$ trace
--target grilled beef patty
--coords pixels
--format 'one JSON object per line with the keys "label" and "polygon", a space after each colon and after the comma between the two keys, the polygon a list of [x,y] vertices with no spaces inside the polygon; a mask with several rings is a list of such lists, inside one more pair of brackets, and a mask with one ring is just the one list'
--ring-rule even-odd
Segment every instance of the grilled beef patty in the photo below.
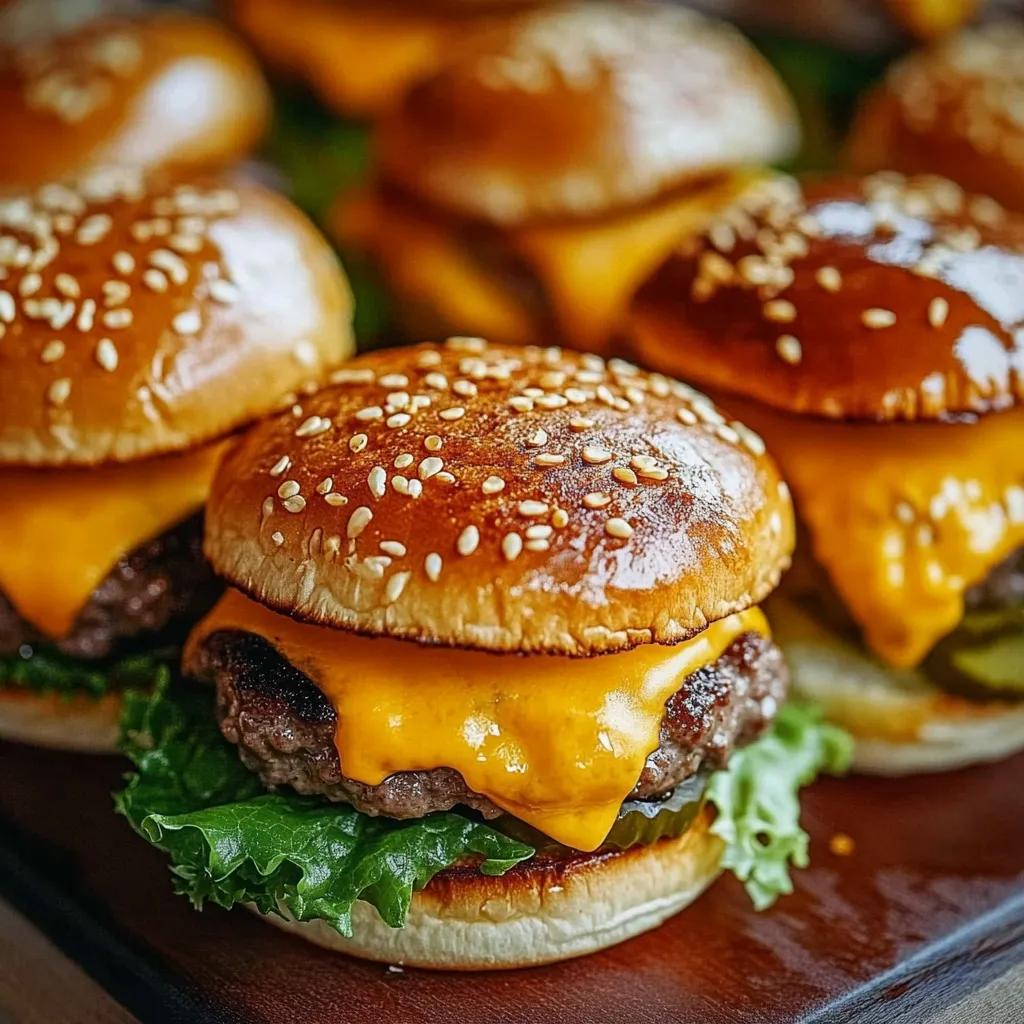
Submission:
{"label": "grilled beef patty", "polygon": [[202,514],[197,514],[121,558],[92,594],[79,614],[69,635],[55,643],[37,630],[19,615],[5,595],[0,590],[0,656],[11,656],[25,646],[54,648],[71,657],[90,660],[108,657],[121,639],[160,631],[176,625],[184,626],[200,617],[212,606],[222,589],[202,556]]}
{"label": "grilled beef patty", "polygon": [[[216,686],[221,731],[228,740],[238,746],[241,758],[268,786],[289,785],[297,791],[347,803],[368,814],[410,819],[465,804],[492,818],[502,812],[485,797],[470,790],[459,772],[447,767],[396,773],[374,787],[343,776],[334,740],[336,712],[314,682],[278,654],[262,637],[240,631],[221,631],[205,639],[188,671]],[[632,797],[649,799],[666,793],[703,766],[712,769],[723,765],[732,749],[752,741],[769,725],[788,688],[788,675],[778,646],[758,634],[748,633],[738,638],[715,663],[690,675],[666,704],[658,749],[650,755]]]}
{"label": "grilled beef patty", "polygon": [[968,611],[1001,611],[1024,605],[1024,546],[1012,554],[992,571],[985,580],[971,588],[965,593],[965,605]]}

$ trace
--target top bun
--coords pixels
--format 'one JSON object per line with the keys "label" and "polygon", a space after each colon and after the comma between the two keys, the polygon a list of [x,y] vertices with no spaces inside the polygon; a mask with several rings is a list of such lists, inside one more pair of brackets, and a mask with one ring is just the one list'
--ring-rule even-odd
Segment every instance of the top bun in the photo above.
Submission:
{"label": "top bun", "polygon": [[225,433],[288,402],[287,394],[324,380],[329,369],[351,353],[351,300],[344,277],[328,244],[288,201],[259,185],[222,178],[196,182],[147,177],[138,171],[93,171],[78,181],[0,200],[0,464],[41,465],[119,461],[183,449]]}
{"label": "top bun", "polygon": [[1024,90],[1024,27],[1016,21],[979,27],[948,38],[897,62],[865,103],[855,121],[848,147],[849,162],[857,171],[896,170],[908,173],[940,171],[970,190],[988,194],[1014,209],[1024,209],[1024,121],[1020,96]]}
{"label": "top bun", "polygon": [[642,372],[629,364],[551,349],[490,347],[479,339],[451,339],[445,344],[365,354],[334,375],[338,386],[321,392],[290,413],[259,424],[243,438],[219,469],[206,512],[206,552],[216,570],[257,600],[306,621],[367,633],[483,649],[583,655],[687,638],[713,621],[759,602],[775,587],[793,546],[793,525],[788,493],[757,435],[721,415],[707,398],[684,385]]}
{"label": "top bun", "polygon": [[792,153],[799,135],[793,104],[770,66],[732,27],[686,10],[650,3],[577,3],[526,13],[487,33],[468,53],[413,89],[396,111],[380,123],[377,137],[381,175],[430,202],[462,214],[502,224],[516,224],[533,218],[590,216],[645,201],[677,185],[738,164],[772,162]]}
{"label": "top bun", "polygon": [[864,178],[838,177],[799,183],[781,176],[755,184],[702,234],[674,254],[638,293],[629,325],[637,352],[648,364],[797,413],[867,420],[933,419],[1005,408],[1024,397],[1024,359],[1016,338],[1024,315],[1024,218],[1007,214],[990,198],[966,195],[950,180],[885,173]]}
{"label": "top bun", "polygon": [[141,19],[113,18],[92,22],[51,39],[0,50],[0,189],[25,188],[64,178],[101,164],[152,167],[172,163],[181,167],[216,166],[236,161],[248,152],[263,132],[269,113],[269,95],[260,70],[243,46],[215,21],[179,14],[164,14]]}

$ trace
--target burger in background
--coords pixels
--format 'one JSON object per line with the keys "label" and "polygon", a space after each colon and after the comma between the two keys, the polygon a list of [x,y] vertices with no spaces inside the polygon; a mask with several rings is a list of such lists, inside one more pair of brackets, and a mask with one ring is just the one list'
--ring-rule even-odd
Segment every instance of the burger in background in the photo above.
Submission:
{"label": "burger in background", "polygon": [[269,93],[257,64],[247,50],[216,21],[170,11],[141,17],[92,19],[65,32],[0,44],[0,135],[5,141],[0,150],[0,193],[33,188],[101,166],[134,166],[147,169],[174,164],[178,169],[213,168],[243,160],[262,135],[269,117]]}
{"label": "burger in background", "polygon": [[0,736],[81,749],[112,747],[122,687],[152,682],[167,654],[220,591],[201,554],[202,510],[227,435],[246,422],[293,402],[296,394],[322,382],[352,350],[347,284],[328,245],[286,200],[254,184],[218,179],[165,178],[122,169],[105,169],[0,200],[0,707]]}
{"label": "burger in background", "polygon": [[607,350],[635,288],[667,254],[677,237],[700,226],[751,177],[742,167],[784,159],[795,150],[799,133],[791,100],[766,61],[730,26],[664,4],[565,4],[518,16],[478,39],[472,49],[414,88],[375,128],[376,178],[369,190],[342,199],[331,222],[339,243],[372,257],[397,300],[409,331],[427,335],[453,328],[516,344],[556,336],[577,349]]}
{"label": "burger in background", "polygon": [[854,123],[848,143],[848,163],[861,173],[889,169],[909,173],[925,173],[938,170],[971,191],[987,194],[1013,209],[1024,210],[1024,65],[1024,23],[1005,20],[948,37],[895,63],[882,83],[866,99]]}
{"label": "burger in background", "polygon": [[790,663],[797,692],[819,704],[858,740],[857,764],[866,771],[895,772],[942,769],[1004,756],[1024,747],[1024,437],[1021,326],[1024,322],[1024,221],[945,179],[885,173],[862,178],[838,176],[800,184],[785,177],[754,187],[701,236],[686,242],[638,292],[631,323],[635,351],[650,365],[755,401],[727,398],[727,406],[762,435],[791,486],[804,539],[793,571],[768,613]]}
{"label": "burger in background", "polygon": [[127,705],[122,746],[138,767],[117,802],[141,835],[169,854],[177,888],[196,903],[247,904],[313,942],[371,959],[441,968],[516,967],[564,959],[609,946],[655,926],[694,900],[724,866],[741,877],[759,908],[791,889],[788,865],[807,863],[796,792],[819,771],[843,767],[847,740],[805,707],[786,706],[787,671],[758,605],[788,564],[794,535],[788,492],[759,439],[691,388],[624,363],[550,349],[491,347],[480,339],[452,338],[447,343],[367,354],[349,363],[329,388],[248,432],[217,472],[207,511],[205,553],[231,587],[187,641],[183,672],[216,688],[216,722],[212,693],[164,687]]}

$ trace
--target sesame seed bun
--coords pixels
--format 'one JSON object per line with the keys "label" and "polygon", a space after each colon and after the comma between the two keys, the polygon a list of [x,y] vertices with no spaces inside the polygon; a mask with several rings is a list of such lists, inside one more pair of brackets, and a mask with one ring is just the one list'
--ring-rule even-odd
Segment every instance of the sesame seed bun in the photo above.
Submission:
{"label": "sesame seed bun", "polygon": [[984,762],[999,760],[1024,749],[1024,705],[1018,703],[972,700],[942,691],[917,670],[889,668],[848,640],[830,630],[787,599],[774,596],[766,607],[776,640],[783,646],[791,675],[794,694],[820,705],[829,719],[852,734],[856,742],[854,767],[863,773],[893,775],[950,770]]}
{"label": "sesame seed bun", "polygon": [[7,270],[0,291],[0,465],[94,464],[110,460],[122,461],[193,447],[280,407],[289,395],[319,381],[351,351],[351,298],[332,251],[306,219],[288,201],[258,185],[221,178],[204,180],[148,178],[136,172],[100,170],[64,186],[53,185],[0,202],[0,262]]}
{"label": "sesame seed bun", "polygon": [[120,693],[109,693],[98,699],[85,695],[67,696],[51,693],[39,694],[14,686],[0,687],[0,739],[80,753],[110,753],[116,750],[122,698]]}
{"label": "sesame seed bun", "polygon": [[642,372],[628,364],[551,349],[489,347],[479,339],[450,339],[448,343],[364,354],[334,376],[337,383],[293,411],[255,426],[219,467],[206,513],[206,552],[216,571],[257,600],[306,621],[365,633],[492,650],[585,655],[628,648],[641,643],[682,641],[715,620],[757,603],[775,587],[793,549],[793,523],[789,495],[759,438],[740,424],[727,422],[708,399],[684,385]]}
{"label": "sesame seed bun", "polygon": [[637,293],[628,327],[638,359],[665,372],[684,374],[705,385],[748,396],[790,412],[866,420],[939,419],[953,414],[1004,409],[1024,397],[1021,356],[1015,334],[1024,312],[1024,220],[985,197],[970,196],[946,179],[885,173],[863,178],[834,177],[800,183],[782,176],[754,185],[703,233],[680,248]]}
{"label": "sesame seed bun", "polygon": [[866,172],[887,168],[908,173],[940,171],[969,190],[988,194],[1013,209],[1024,210],[1024,68],[1019,57],[1024,47],[1024,26],[1014,20],[978,27],[947,38],[894,64],[883,82],[868,97],[855,120],[848,145],[848,163],[856,170]]}
{"label": "sesame seed bun", "polygon": [[409,92],[400,106],[380,123],[377,138],[381,175],[423,199],[460,214],[506,225],[543,217],[588,216],[647,201],[675,186],[739,164],[772,162],[792,153],[799,133],[791,100],[769,65],[733,28],[686,10],[652,3],[575,3],[527,13],[497,28],[466,54]]}
{"label": "sesame seed bun", "polygon": [[109,19],[88,23],[51,40],[11,48],[0,54],[0,135],[6,142],[0,149],[0,189],[24,188],[67,177],[102,164],[150,167],[172,163],[181,167],[218,166],[238,160],[250,150],[265,129],[269,114],[269,94],[257,65],[241,44],[214,21],[180,14],[167,14],[138,19]]}
{"label": "sesame seed bun", "polygon": [[352,937],[347,939],[321,921],[304,922],[268,915],[265,920],[325,948],[371,960],[430,969],[467,970],[519,968],[560,961],[599,951],[656,927],[694,901],[718,877],[722,842],[708,832],[711,813],[707,811],[680,837],[610,853],[575,854],[567,859],[534,858],[499,877],[488,877],[469,867],[444,870],[414,896],[404,928],[388,928],[371,905],[357,901],[352,912]]}

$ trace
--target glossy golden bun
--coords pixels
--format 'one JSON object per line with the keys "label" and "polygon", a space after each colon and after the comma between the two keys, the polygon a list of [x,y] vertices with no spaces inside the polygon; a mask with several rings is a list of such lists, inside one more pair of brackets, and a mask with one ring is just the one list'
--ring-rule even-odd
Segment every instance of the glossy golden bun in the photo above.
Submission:
{"label": "glossy golden bun", "polygon": [[0,50],[0,190],[32,187],[101,165],[214,167],[243,158],[262,134],[269,116],[269,93],[256,63],[239,42],[214,21],[181,14],[160,14],[138,19],[112,18],[89,23],[51,40]]}
{"label": "glossy golden bun", "polygon": [[253,598],[303,620],[365,633],[492,650],[585,655],[685,639],[715,620],[757,603],[776,586],[793,547],[793,522],[789,494],[759,439],[740,424],[728,424],[707,398],[676,382],[644,373],[628,364],[551,349],[487,347],[480,339],[452,339],[446,344],[377,352],[359,357],[334,377],[339,384],[307,400],[299,410],[256,425],[219,467],[206,513],[206,552],[216,571]]}
{"label": "glossy golden bun", "polygon": [[566,860],[534,858],[499,877],[486,877],[473,868],[453,868],[437,874],[425,888],[414,895],[404,928],[388,928],[371,905],[357,901],[352,910],[353,937],[347,939],[321,921],[305,922],[269,915],[264,919],[315,944],[364,959],[431,969],[456,970],[507,969],[557,962],[604,949],[649,930],[688,906],[714,881],[720,870],[722,842],[708,831],[712,815],[707,811],[680,837],[609,854],[577,854]]}
{"label": "glossy golden bun", "polygon": [[868,172],[886,168],[909,173],[940,172],[970,190],[989,194],[1012,209],[1024,210],[1024,122],[1020,97],[1024,88],[1024,25],[1009,21],[974,28],[945,39],[894,64],[883,83],[870,94],[856,118],[848,144],[848,161],[855,170]]}
{"label": "glossy golden bun", "polygon": [[739,164],[773,162],[792,153],[799,133],[792,101],[766,61],[731,27],[680,8],[650,3],[573,3],[527,13],[494,30],[464,55],[412,90],[397,109],[380,123],[377,138],[381,176],[425,200],[463,215],[506,225],[547,217],[588,217],[647,201],[676,186]]}
{"label": "glossy golden bun", "polygon": [[0,292],[0,465],[94,464],[108,460],[123,461],[192,447],[281,407],[289,394],[319,381],[351,351],[351,301],[346,282],[327,243],[288,201],[261,186],[220,178],[200,180],[148,178],[137,172],[100,170],[67,185],[54,185],[0,201],[0,262],[6,269]]}
{"label": "glossy golden bun", "polygon": [[1024,396],[1021,354],[1015,335],[1024,314],[1024,219],[1004,212],[992,199],[970,196],[946,179],[885,173],[863,178],[838,177],[800,183],[781,177],[755,185],[701,235],[672,256],[638,292],[628,326],[637,356],[644,364],[796,413],[869,420],[928,419],[1005,408]]}
{"label": "glossy golden bun", "polygon": [[39,694],[13,686],[0,687],[0,739],[11,740],[31,745],[83,753],[111,753],[116,751],[122,700],[121,693],[111,693],[97,699],[87,695]]}

